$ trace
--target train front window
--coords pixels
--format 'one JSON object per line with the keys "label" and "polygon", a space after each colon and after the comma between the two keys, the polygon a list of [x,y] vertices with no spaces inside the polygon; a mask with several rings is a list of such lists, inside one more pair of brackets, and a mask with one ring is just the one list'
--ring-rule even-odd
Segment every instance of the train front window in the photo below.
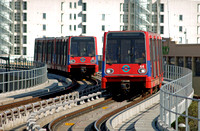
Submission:
{"label": "train front window", "polygon": [[145,44],[145,37],[143,33],[139,32],[140,33],[132,32],[125,32],[121,33],[109,33],[107,37],[106,57],[106,63],[109,64],[113,64],[117,63],[128,64],[134,63],[139,64],[146,63]]}
{"label": "train front window", "polygon": [[95,55],[95,41],[93,37],[72,37],[71,40],[71,56],[74,57],[81,56],[79,57],[85,56],[94,57]]}

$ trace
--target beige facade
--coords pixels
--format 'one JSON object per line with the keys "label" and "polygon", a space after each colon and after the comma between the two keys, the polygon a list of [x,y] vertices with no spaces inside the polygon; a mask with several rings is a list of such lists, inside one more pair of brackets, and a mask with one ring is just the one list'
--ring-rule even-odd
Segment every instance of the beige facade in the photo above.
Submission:
{"label": "beige facade", "polygon": [[168,39],[163,39],[163,43],[164,49],[163,47],[164,54],[163,59],[164,57],[164,62],[171,65],[175,65],[184,67],[192,69],[193,73],[193,87],[195,91],[195,95],[196,94],[200,95],[200,44],[175,44],[175,42]]}

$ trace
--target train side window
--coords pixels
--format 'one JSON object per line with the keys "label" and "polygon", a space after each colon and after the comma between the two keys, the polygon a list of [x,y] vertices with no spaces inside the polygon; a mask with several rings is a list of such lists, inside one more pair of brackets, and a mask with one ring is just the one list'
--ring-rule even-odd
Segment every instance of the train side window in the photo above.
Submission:
{"label": "train side window", "polygon": [[161,73],[163,73],[163,58],[162,45],[162,40],[160,40],[160,48],[161,60]]}
{"label": "train side window", "polygon": [[160,75],[162,72],[162,44],[160,38],[159,40],[159,44],[158,42],[159,46],[159,59],[160,71]]}
{"label": "train side window", "polygon": [[153,53],[153,76],[156,77],[156,64],[155,51],[155,41],[156,40],[152,39],[152,47],[153,51],[152,49]]}
{"label": "train side window", "polygon": [[159,52],[158,43],[158,39],[156,39],[156,56],[157,70],[157,76],[159,76],[159,71],[160,67],[159,64],[160,66],[159,61]]}
{"label": "train side window", "polygon": [[[154,74],[153,73],[153,67],[152,69],[153,65],[152,54],[152,39],[149,40],[149,44],[150,56],[150,61],[151,67],[150,65],[151,69],[151,74]],[[150,75],[152,76],[154,75]]]}

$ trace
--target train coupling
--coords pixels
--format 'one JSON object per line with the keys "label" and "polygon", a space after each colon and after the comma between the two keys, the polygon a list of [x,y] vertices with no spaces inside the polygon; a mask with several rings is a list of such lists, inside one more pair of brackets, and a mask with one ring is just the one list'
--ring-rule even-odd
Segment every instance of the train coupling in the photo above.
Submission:
{"label": "train coupling", "polygon": [[124,90],[129,91],[130,89],[130,80],[122,80],[121,83],[121,88]]}
{"label": "train coupling", "polygon": [[81,71],[82,73],[86,73],[86,67],[81,67]]}

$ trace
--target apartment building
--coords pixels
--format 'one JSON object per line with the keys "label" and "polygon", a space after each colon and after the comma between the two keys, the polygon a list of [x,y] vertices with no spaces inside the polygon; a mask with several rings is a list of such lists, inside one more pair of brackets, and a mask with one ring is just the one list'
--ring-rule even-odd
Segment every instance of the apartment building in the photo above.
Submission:
{"label": "apartment building", "polygon": [[176,41],[176,43],[185,44],[193,44],[200,43],[200,1],[198,0],[161,0],[160,3],[160,32],[162,37],[168,37],[172,38],[173,41]]}
{"label": "apartment building", "polygon": [[13,17],[13,11],[10,5],[10,0],[0,0],[0,56],[4,56],[10,54],[8,53],[13,53],[8,51],[13,51],[9,49],[13,47],[13,29],[12,31],[13,24],[13,20],[12,15]]}
{"label": "apartment building", "polygon": [[52,0],[47,2],[46,0],[13,0],[15,5],[14,12],[15,16],[14,29],[14,55],[21,56],[33,56],[34,52],[34,42],[35,38],[42,37],[55,37],[68,36],[72,35],[74,36],[78,35],[89,36],[96,36],[98,44],[98,50],[99,54],[102,54],[103,38],[104,32],[111,30],[113,31],[126,30],[152,30],[152,26],[156,26],[156,29],[159,28],[159,24],[157,20],[156,23],[152,24],[152,8],[157,11],[158,6],[151,6],[154,5],[159,5],[157,1],[147,0],[94,0]]}

